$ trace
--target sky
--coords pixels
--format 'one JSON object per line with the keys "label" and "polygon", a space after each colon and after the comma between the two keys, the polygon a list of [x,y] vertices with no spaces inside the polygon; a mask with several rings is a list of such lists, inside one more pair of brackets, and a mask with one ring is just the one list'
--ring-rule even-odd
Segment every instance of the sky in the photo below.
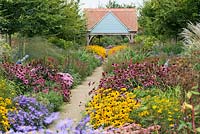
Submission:
{"label": "sky", "polygon": [[[109,0],[80,0],[82,10],[84,8],[97,8],[99,6],[105,6],[107,4]],[[122,4],[127,4],[134,3],[136,6],[137,7],[141,6],[143,2],[143,0],[115,0],[117,3]]]}

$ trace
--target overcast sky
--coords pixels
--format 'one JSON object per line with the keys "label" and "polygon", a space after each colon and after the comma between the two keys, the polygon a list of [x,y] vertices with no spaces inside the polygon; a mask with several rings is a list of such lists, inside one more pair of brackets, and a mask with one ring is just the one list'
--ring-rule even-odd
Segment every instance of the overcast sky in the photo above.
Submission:
{"label": "overcast sky", "polygon": [[[105,6],[108,2],[110,0],[80,0],[81,6],[81,8],[97,8],[99,6]],[[144,0],[115,0],[117,3],[122,4],[128,4],[133,3],[138,7],[142,5],[143,1]]]}

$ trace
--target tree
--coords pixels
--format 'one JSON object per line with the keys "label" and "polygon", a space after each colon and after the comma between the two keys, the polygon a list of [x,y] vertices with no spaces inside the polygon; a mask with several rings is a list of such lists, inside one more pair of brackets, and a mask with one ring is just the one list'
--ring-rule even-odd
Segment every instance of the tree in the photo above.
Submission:
{"label": "tree", "polygon": [[153,35],[160,38],[160,37],[169,38],[177,38],[178,34],[183,30],[181,29],[187,26],[187,22],[192,21],[190,22],[195,22],[200,20],[200,14],[199,16],[200,10],[200,1],[192,0],[149,0],[144,3],[144,6],[140,11],[139,23],[143,30],[145,34]]}
{"label": "tree", "polygon": [[22,12],[20,7],[23,6],[19,3],[14,4],[13,1],[3,0],[1,0],[0,7],[0,30],[2,34],[8,34],[9,36],[9,43],[11,46],[11,35],[18,31],[19,31],[20,27],[20,23],[19,20],[21,12]]}
{"label": "tree", "polygon": [[0,31],[4,34],[8,34],[10,38],[10,45],[11,43],[11,35],[15,33],[19,33],[23,36],[26,36],[31,37],[36,35],[43,36],[54,36],[67,40],[74,40],[75,36],[78,35],[83,34],[85,24],[81,17],[79,13],[79,5],[78,1],[70,0],[66,2],[65,0],[1,0],[0,3]]}
{"label": "tree", "polygon": [[129,4],[120,4],[122,5],[118,4],[115,0],[108,0],[110,1],[106,4],[106,8],[134,8],[135,6],[133,3]]}

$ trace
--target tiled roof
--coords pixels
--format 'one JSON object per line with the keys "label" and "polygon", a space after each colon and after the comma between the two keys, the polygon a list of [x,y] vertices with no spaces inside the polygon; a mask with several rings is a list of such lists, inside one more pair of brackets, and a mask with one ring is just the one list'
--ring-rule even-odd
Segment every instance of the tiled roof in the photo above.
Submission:
{"label": "tiled roof", "polygon": [[90,30],[105,16],[108,12],[112,12],[130,31],[137,31],[138,29],[137,19],[136,10],[135,8],[110,8],[112,9],[106,8],[87,8],[83,11],[85,11],[85,13],[87,21],[87,29]]}

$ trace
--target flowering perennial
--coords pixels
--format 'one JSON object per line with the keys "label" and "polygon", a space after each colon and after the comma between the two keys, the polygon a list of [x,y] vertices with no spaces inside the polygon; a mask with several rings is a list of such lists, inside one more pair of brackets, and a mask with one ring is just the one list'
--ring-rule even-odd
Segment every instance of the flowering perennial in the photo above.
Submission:
{"label": "flowering perennial", "polygon": [[92,52],[100,56],[104,59],[106,56],[106,49],[100,46],[96,45],[90,45],[86,47],[86,51],[87,50],[90,52]]}
{"label": "flowering perennial", "polygon": [[29,91],[33,91],[38,92],[40,91],[48,93],[49,90],[53,90],[59,92],[63,95],[65,101],[69,101],[70,95],[70,91],[69,89],[71,88],[73,81],[73,79],[71,75],[67,73],[56,73],[56,70],[43,66],[40,64],[35,64],[37,65],[32,64],[26,65],[14,64],[8,63],[4,63],[3,66],[11,79],[15,79],[20,82],[23,83],[26,88],[26,91],[23,92]]}
{"label": "flowering perennial", "polygon": [[0,130],[4,131],[8,131],[10,127],[10,126],[8,118],[8,112],[13,111],[15,111],[15,109],[12,105],[12,101],[10,99],[6,98],[5,99],[1,97],[0,98]]}
{"label": "flowering perennial", "polygon": [[[37,130],[43,128],[45,128],[46,125],[51,123],[55,118],[56,120],[57,115],[52,115],[45,106],[38,102],[37,102],[35,98],[28,97],[22,96],[18,96],[20,97],[16,97],[13,102],[16,103],[16,107],[17,111],[9,112],[8,117],[9,117],[9,121],[11,126],[14,130],[15,131],[24,132],[28,132],[33,130]],[[54,119],[51,119],[52,118]]]}
{"label": "flowering perennial", "polygon": [[126,92],[127,88],[123,88],[119,91],[112,90],[111,88],[107,89],[101,88],[98,90],[97,89],[97,94],[93,96],[93,98],[88,104],[86,108],[86,111],[89,115],[91,119],[90,122],[93,126],[95,128],[103,127],[112,126],[116,127],[124,125],[126,123],[130,123],[135,121],[129,118],[129,114],[133,109],[137,109],[140,105],[140,103],[135,99],[135,95],[132,93]]}
{"label": "flowering perennial", "polygon": [[116,46],[108,50],[107,54],[108,56],[113,55],[113,54],[126,48],[128,47],[125,45],[118,45],[120,46]]}

